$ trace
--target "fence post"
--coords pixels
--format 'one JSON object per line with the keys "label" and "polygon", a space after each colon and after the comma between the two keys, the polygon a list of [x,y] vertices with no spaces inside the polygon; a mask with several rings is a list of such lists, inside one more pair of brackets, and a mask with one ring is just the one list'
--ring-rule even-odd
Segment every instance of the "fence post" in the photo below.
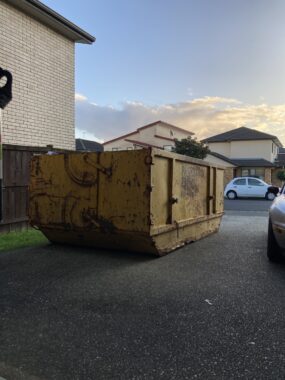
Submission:
{"label": "fence post", "polygon": [[2,87],[0,84],[0,221],[4,220],[3,219],[3,208],[4,210],[3,203],[3,110],[8,104],[11,101],[12,97],[12,75],[9,71],[5,70],[3,70],[0,66],[0,81],[2,78],[6,78],[6,82]]}

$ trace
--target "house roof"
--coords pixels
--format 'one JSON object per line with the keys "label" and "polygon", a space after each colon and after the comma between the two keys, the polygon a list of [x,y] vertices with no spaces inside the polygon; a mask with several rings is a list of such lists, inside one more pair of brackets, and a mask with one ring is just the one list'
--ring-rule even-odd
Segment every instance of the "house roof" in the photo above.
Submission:
{"label": "house roof", "polygon": [[231,159],[231,162],[235,165],[241,167],[275,167],[275,164],[267,160],[263,159],[256,159],[247,158],[243,159]]}
{"label": "house roof", "polygon": [[[231,159],[218,153],[214,152],[211,151],[209,154],[222,160],[236,166],[243,167],[274,167],[277,165],[276,164],[264,159],[249,158],[239,159]],[[285,157],[284,160],[285,162]]]}
{"label": "house roof", "polygon": [[82,151],[97,152],[101,152],[103,151],[103,147],[102,144],[99,143],[94,141],[82,139],[78,138],[77,140],[76,138],[76,151]]}
{"label": "house roof", "polygon": [[271,140],[275,142],[279,147],[282,147],[282,144],[276,136],[269,134],[245,127],[239,127],[241,128],[234,129],[202,140],[202,142],[208,143],[211,142],[225,142],[236,141],[257,140]]}
{"label": "house roof", "polygon": [[280,147],[279,150],[279,154],[285,154],[285,148]]}
{"label": "house roof", "polygon": [[145,147],[152,147],[161,149],[161,147],[151,144],[142,142],[140,141],[130,139],[126,139],[126,141],[138,146]]}
{"label": "house roof", "polygon": [[159,120],[158,121],[151,123],[137,129],[139,130],[136,131],[139,131],[153,126],[157,124],[162,124],[176,130],[184,132],[187,132],[187,134],[192,135],[194,135],[194,133],[190,131],[183,128],[178,127],[172,124]]}
{"label": "house roof", "polygon": [[32,17],[46,25],[75,42],[80,43],[91,44],[95,41],[95,37],[94,37],[65,18],[53,10],[42,3],[38,0],[3,0],[10,4]]}
{"label": "house roof", "polygon": [[152,127],[157,124],[162,124],[173,129],[180,131],[185,132],[189,135],[194,135],[194,133],[185,129],[181,128],[163,121],[159,120],[158,121],[151,123],[141,127],[134,131],[124,135],[122,135],[113,139],[107,141],[102,144],[105,145],[115,141],[118,140],[122,139],[126,137],[131,136],[135,134],[139,133],[139,131]]}
{"label": "house roof", "polygon": [[212,151],[208,154],[211,155],[224,161],[229,163],[233,165],[236,165],[234,164],[233,164],[232,160],[225,156],[221,154],[214,152],[213,153]]}

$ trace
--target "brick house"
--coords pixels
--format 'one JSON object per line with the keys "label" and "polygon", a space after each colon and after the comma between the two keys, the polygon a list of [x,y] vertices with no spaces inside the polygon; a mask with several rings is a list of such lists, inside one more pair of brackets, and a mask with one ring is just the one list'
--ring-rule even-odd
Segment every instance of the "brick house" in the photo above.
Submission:
{"label": "brick house", "polygon": [[3,143],[10,144],[33,146],[41,146],[52,145],[57,148],[68,149],[75,149],[74,94],[74,64],[75,43],[92,44],[96,39],[37,0],[0,0],[0,33],[1,37],[0,52],[0,66],[12,72],[13,76],[13,99],[3,114]]}
{"label": "brick house", "polygon": [[104,143],[103,142],[104,151],[131,150],[135,149],[139,149],[147,147],[155,147],[171,151],[175,144],[175,139],[181,140],[193,135],[193,133],[189,131],[184,129],[162,121],[156,121],[156,122],[143,126],[132,132],[115,138]]}
{"label": "brick house", "polygon": [[245,127],[241,127],[236,129],[201,140],[210,148],[211,152],[206,158],[207,161],[224,165],[226,167],[225,174],[225,183],[228,183],[232,178],[242,176],[253,176],[258,177],[269,183],[276,183],[274,173],[276,166],[276,161],[280,147],[282,149],[282,144],[276,136]]}
{"label": "brick house", "polygon": [[29,222],[27,217],[29,173],[30,159],[35,154],[46,154],[48,144],[60,150],[75,150],[75,123],[74,119],[75,97],[74,73],[75,63],[75,43],[93,44],[95,38],[37,0],[0,0],[0,67],[10,71],[13,76],[13,99],[4,110],[3,115],[3,185],[0,190],[0,195],[3,200],[2,207],[2,219],[0,223],[0,232],[5,232],[25,228]]}

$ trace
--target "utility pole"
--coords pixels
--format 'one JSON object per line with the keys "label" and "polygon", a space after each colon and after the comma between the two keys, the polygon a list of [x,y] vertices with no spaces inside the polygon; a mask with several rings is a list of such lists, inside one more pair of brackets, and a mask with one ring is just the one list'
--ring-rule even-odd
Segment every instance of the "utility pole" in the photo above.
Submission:
{"label": "utility pole", "polygon": [[4,109],[12,99],[12,75],[9,71],[5,70],[0,67],[0,82],[3,78],[7,81],[2,87],[0,83],[0,221],[4,220],[3,219],[3,213],[4,209],[3,204],[3,111]]}

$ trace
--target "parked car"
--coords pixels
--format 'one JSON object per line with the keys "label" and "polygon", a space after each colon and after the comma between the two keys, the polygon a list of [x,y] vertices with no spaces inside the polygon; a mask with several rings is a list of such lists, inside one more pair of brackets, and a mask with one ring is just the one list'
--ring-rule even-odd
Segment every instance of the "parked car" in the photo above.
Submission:
{"label": "parked car", "polygon": [[[268,200],[273,200],[278,193],[279,189],[268,184],[262,180],[257,178],[251,177],[236,177],[227,184],[224,191],[224,196],[231,200],[238,198],[247,197],[253,197],[264,198]],[[267,190],[272,188],[276,192],[269,191]]]}
{"label": "parked car", "polygon": [[274,262],[278,262],[284,259],[285,241],[285,186],[283,186],[279,196],[275,199],[270,208],[269,213],[268,233],[267,250],[267,255],[269,260]]}

